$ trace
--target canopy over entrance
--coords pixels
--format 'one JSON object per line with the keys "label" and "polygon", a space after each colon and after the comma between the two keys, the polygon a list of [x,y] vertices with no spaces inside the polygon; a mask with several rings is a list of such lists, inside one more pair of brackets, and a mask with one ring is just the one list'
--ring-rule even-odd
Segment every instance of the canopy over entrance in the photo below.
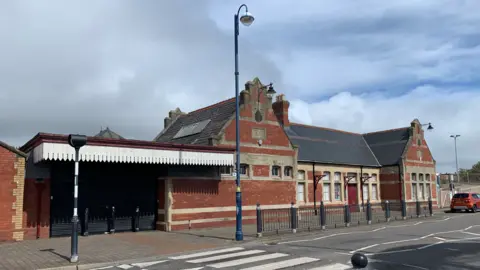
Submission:
{"label": "canopy over entrance", "polygon": [[[87,145],[81,148],[80,153],[80,161],[122,163],[172,164],[193,165],[229,166],[234,164],[234,148],[229,147],[171,144],[136,140],[123,140],[92,137],[88,137]],[[43,161],[74,161],[75,153],[73,148],[69,146],[67,140],[68,136],[56,134],[39,133],[19,149],[33,155],[33,162],[36,163]]]}

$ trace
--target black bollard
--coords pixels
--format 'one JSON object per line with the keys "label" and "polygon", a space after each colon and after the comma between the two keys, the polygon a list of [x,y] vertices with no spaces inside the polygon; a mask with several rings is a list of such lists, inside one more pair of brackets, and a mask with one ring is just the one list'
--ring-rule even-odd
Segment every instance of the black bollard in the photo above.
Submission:
{"label": "black bollard", "polygon": [[83,236],[87,236],[89,235],[88,228],[89,213],[89,209],[87,208],[85,209],[84,218],[83,235]]}
{"label": "black bollard", "polygon": [[351,260],[352,266],[355,268],[365,268],[368,264],[368,259],[364,254],[360,253],[356,253],[352,255]]}
{"label": "black bollard", "polygon": [[112,206],[111,209],[111,217],[110,230],[109,232],[113,234],[114,232],[115,234],[115,206]]}
{"label": "black bollard", "polygon": [[297,208],[295,208],[293,201],[291,204],[290,216],[291,214],[291,228],[293,233],[296,233],[297,231],[297,213]]}
{"label": "black bollard", "polygon": [[430,196],[428,201],[429,215],[432,216],[433,216],[433,206],[432,199]]}
{"label": "black bollard", "polygon": [[404,219],[405,221],[407,213],[407,209],[406,202],[403,200],[401,200],[401,205],[402,219]]}
{"label": "black bollard", "polygon": [[134,225],[134,231],[136,232],[140,231],[140,210],[138,205],[135,210]]}
{"label": "black bollard", "polygon": [[326,211],[325,206],[323,200],[320,203],[320,220],[321,228],[323,231],[326,227]]}
{"label": "black bollard", "polygon": [[390,220],[391,215],[390,210],[390,204],[388,200],[385,203],[385,216],[386,222],[389,222]]}
{"label": "black bollard", "polygon": [[263,230],[262,225],[263,225],[262,220],[262,215],[261,208],[259,203],[257,203],[256,211],[257,225],[257,237],[262,237]]}
{"label": "black bollard", "polygon": [[416,203],[416,215],[418,219],[421,215],[421,208],[420,201],[417,200]]}
{"label": "black bollard", "polygon": [[372,207],[369,199],[367,202],[367,209],[366,213],[367,223],[370,225],[372,222]]}

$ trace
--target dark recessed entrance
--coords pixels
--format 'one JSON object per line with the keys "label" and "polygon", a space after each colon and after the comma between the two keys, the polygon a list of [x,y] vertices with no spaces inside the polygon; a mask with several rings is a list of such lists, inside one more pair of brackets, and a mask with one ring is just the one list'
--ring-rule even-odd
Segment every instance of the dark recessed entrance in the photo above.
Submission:
{"label": "dark recessed entrance", "polygon": [[[155,229],[158,205],[157,196],[157,179],[166,174],[166,166],[147,164],[129,164],[90,162],[81,162],[80,166],[79,181],[79,205],[80,233],[85,234],[95,234],[111,232],[143,230],[151,230]],[[51,216],[50,237],[71,235],[71,220],[73,213],[73,184],[74,162],[53,162],[51,168]]]}

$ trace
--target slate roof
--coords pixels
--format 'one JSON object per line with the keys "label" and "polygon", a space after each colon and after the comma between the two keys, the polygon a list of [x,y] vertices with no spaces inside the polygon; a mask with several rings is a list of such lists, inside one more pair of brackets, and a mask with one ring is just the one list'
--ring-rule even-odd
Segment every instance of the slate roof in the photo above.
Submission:
{"label": "slate roof", "polygon": [[[234,115],[235,109],[235,97],[204,108],[200,109],[178,117],[172,124],[161,132],[154,140],[158,142],[167,142],[185,144],[190,144],[209,145],[209,138],[217,136],[228,120]],[[210,121],[201,132],[188,136],[178,138],[174,138],[178,131],[183,127],[206,120],[210,119]]]}
{"label": "slate roof", "polygon": [[285,128],[286,132],[293,144],[299,147],[298,160],[319,163],[345,165],[354,165],[370,167],[380,167],[379,163],[363,137],[362,134],[351,133],[337,130],[291,123],[290,126]]}
{"label": "slate roof", "polygon": [[404,128],[394,129],[390,130],[368,133],[364,134],[363,136],[373,152],[382,166],[394,165],[399,163],[409,138],[409,126]]}
{"label": "slate roof", "polygon": [[[353,133],[325,128],[292,123],[284,129],[292,144],[299,146],[299,161],[304,161],[328,164],[351,165],[370,167],[377,167],[398,164],[405,148],[409,134],[409,127],[405,128],[364,134]],[[157,136],[153,141],[186,144],[209,145],[209,138],[218,136],[226,123],[235,115],[235,99],[233,98],[180,116]],[[200,132],[187,136],[175,138],[176,134],[184,127],[197,123],[201,123],[209,122]]]}
{"label": "slate roof", "polygon": [[125,139],[125,138],[121,136],[117,133],[109,129],[109,127],[108,126],[105,130],[101,129],[101,131],[97,134],[93,136],[96,137],[103,138],[114,139]]}

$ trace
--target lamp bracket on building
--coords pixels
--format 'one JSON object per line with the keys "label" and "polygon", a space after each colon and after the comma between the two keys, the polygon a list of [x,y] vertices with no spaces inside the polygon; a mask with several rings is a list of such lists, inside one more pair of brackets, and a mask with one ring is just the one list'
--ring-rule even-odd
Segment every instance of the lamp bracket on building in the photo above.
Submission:
{"label": "lamp bracket on building", "polygon": [[356,178],[356,176],[344,176],[344,181],[345,185],[348,185],[351,180]]}
{"label": "lamp bracket on building", "polygon": [[318,175],[314,176],[314,185],[316,188],[318,184],[321,180],[322,179],[327,175],[324,174],[322,175]]}
{"label": "lamp bracket on building", "polygon": [[371,176],[363,176],[362,178],[361,176],[361,181],[362,185],[369,182],[367,181],[373,177]]}

